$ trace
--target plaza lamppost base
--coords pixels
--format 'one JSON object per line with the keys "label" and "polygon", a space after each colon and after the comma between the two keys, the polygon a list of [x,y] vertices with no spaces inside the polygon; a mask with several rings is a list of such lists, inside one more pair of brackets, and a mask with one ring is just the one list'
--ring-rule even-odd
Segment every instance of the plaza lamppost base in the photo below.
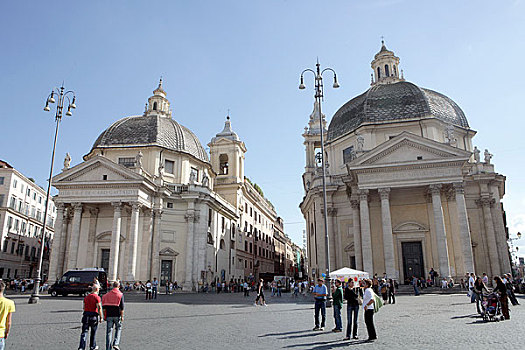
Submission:
{"label": "plaza lamppost base", "polygon": [[40,294],[32,294],[28,300],[28,303],[31,304],[35,304],[39,303],[40,296],[38,295]]}

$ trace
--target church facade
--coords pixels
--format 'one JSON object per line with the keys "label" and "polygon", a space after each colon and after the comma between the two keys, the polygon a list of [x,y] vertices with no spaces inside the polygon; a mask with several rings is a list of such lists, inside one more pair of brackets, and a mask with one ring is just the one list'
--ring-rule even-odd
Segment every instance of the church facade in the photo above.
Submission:
{"label": "church facade", "polygon": [[[161,82],[149,99],[143,115],[122,118],[101,133],[81,164],[70,167],[67,158],[62,172],[53,178],[53,184],[59,191],[54,200],[57,208],[56,231],[51,252],[49,279],[54,280],[68,270],[89,267],[103,267],[108,273],[108,279],[134,282],[151,280],[156,277],[162,283],[175,280],[187,290],[195,290],[206,283],[246,279],[260,272],[273,272],[273,264],[270,259],[273,255],[273,222],[277,216],[272,206],[244,178],[244,161],[245,145],[231,129],[230,120],[226,121],[224,129],[210,143],[210,158],[198,139],[192,132],[172,119],[170,105]],[[255,234],[259,243],[261,254],[253,254]],[[251,255],[245,256],[244,245],[251,247]]]}
{"label": "church facade", "polygon": [[[483,155],[471,144],[475,133],[459,106],[449,98],[432,90],[422,88],[405,80],[399,66],[399,58],[383,44],[371,64],[373,71],[371,86],[368,90],[346,103],[336,112],[327,128],[323,126],[327,164],[327,203],[331,270],[347,266],[403,281],[414,277],[424,277],[432,267],[443,277],[463,278],[466,272],[486,273],[492,276],[511,271],[507,240],[506,224],[501,200],[505,193],[505,177],[496,172],[491,161],[492,155],[486,149]],[[317,277],[326,271],[321,169],[316,161],[320,148],[319,117],[326,126],[325,118],[314,103],[314,110],[303,135],[306,153],[306,164],[303,179],[305,194],[300,206],[306,221],[310,271]]]}

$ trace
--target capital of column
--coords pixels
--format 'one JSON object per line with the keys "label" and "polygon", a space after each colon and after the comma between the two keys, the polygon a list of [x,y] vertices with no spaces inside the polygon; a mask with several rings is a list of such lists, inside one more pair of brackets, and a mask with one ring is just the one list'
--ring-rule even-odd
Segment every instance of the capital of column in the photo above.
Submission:
{"label": "capital of column", "polygon": [[90,214],[94,217],[98,215],[99,213],[99,208],[92,208],[90,209],[89,210]]}
{"label": "capital of column", "polygon": [[429,186],[429,191],[433,196],[436,195],[440,195],[442,186],[441,184],[434,184]]}
{"label": "capital of column", "polygon": [[188,222],[194,221],[195,219],[195,213],[193,212],[187,212],[185,215],[185,220]]}
{"label": "capital of column", "polygon": [[495,199],[491,197],[481,197],[480,199],[476,200],[476,204],[481,207],[489,207],[489,208],[493,206],[495,202]]}
{"label": "capital of column", "polygon": [[132,202],[131,205],[132,211],[135,212],[139,211],[142,206],[140,203],[136,202]]}
{"label": "capital of column", "polygon": [[73,207],[75,212],[81,212],[83,207],[82,204],[83,203],[77,202],[76,203],[72,203],[72,207]]}
{"label": "capital of column", "polygon": [[360,200],[362,201],[364,200],[368,200],[368,198],[369,190],[365,189],[366,190],[358,190],[358,195]]}
{"label": "capital of column", "polygon": [[162,210],[157,208],[158,209],[152,209],[152,217],[160,219],[162,215],[163,211]]}
{"label": "capital of column", "polygon": [[122,209],[122,202],[113,202],[110,204],[114,207],[114,211],[120,213]]}
{"label": "capital of column", "polygon": [[337,209],[335,208],[329,207],[328,209],[327,207],[327,212],[328,216],[333,217],[337,215]]}
{"label": "capital of column", "polygon": [[359,209],[360,203],[359,205],[359,200],[355,199],[351,199],[353,200],[350,200],[351,205],[353,209]]}
{"label": "capital of column", "polygon": [[62,211],[63,213],[65,210],[65,204],[61,202],[59,202],[55,204],[56,208],[58,212]]}
{"label": "capital of column", "polygon": [[458,194],[464,194],[464,184],[461,182],[456,182],[458,183],[453,183],[453,187],[457,195]]}
{"label": "capital of column", "polygon": [[389,199],[389,195],[391,190],[390,188],[379,188],[378,191],[380,195],[381,200],[387,200]]}

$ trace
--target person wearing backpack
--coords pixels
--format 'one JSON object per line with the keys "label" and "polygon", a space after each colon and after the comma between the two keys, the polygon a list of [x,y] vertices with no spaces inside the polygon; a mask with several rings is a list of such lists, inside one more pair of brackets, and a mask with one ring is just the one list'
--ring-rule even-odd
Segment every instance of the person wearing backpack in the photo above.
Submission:
{"label": "person wearing backpack", "polygon": [[369,278],[364,280],[365,285],[365,289],[363,299],[364,318],[367,329],[368,335],[368,341],[372,342],[377,339],[377,336],[373,320],[373,315],[374,317],[376,299],[374,297],[375,294],[372,289],[372,282]]}

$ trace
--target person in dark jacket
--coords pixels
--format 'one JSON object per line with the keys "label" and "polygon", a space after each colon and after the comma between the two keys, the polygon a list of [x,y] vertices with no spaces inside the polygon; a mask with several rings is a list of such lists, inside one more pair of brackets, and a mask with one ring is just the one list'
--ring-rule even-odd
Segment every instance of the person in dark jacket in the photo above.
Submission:
{"label": "person in dark jacket", "polygon": [[482,299],[483,292],[488,293],[488,290],[481,277],[477,276],[477,277],[474,283],[474,287],[472,291],[474,293],[475,297],[477,311],[480,315],[482,313],[480,307],[480,302]]}
{"label": "person in dark jacket", "polygon": [[389,279],[388,288],[388,303],[391,304],[395,304],[395,290],[396,290],[394,281],[391,279]]}
{"label": "person in dark jacket", "polygon": [[336,332],[342,332],[342,325],[341,312],[343,305],[343,290],[341,286],[341,282],[339,279],[335,279],[335,287],[333,291],[333,307],[335,323],[335,328],[331,331]]}
{"label": "person in dark jacket", "polygon": [[347,325],[346,336],[345,340],[350,340],[351,335],[353,339],[358,339],[357,331],[358,329],[357,323],[359,310],[359,291],[355,287],[354,281],[350,279],[347,284],[344,290],[344,298],[347,302]]}
{"label": "person in dark jacket", "polygon": [[496,285],[492,292],[499,293],[502,312],[504,319],[509,320],[510,318],[508,303],[507,289],[501,278],[499,276],[495,276],[494,279]]}

